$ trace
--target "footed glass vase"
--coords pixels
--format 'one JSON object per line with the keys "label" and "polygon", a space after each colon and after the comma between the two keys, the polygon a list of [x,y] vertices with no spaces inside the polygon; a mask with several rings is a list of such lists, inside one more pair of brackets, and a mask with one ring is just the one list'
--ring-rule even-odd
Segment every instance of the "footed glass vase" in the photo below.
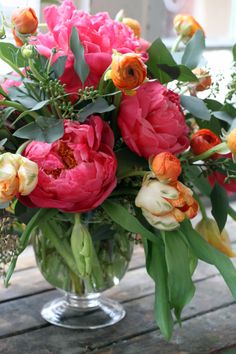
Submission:
{"label": "footed glass vase", "polygon": [[68,328],[87,329],[93,329],[100,328],[115,324],[125,316],[125,310],[121,304],[102,295],[101,292],[117,284],[125,274],[132,256],[133,246],[132,236],[120,227],[113,223],[102,214],[96,211],[82,214],[74,214],[58,213],[53,219],[47,220],[36,228],[33,233],[33,246],[38,267],[45,279],[54,287],[62,292],[61,296],[45,304],[41,312],[42,317],[52,324]]}

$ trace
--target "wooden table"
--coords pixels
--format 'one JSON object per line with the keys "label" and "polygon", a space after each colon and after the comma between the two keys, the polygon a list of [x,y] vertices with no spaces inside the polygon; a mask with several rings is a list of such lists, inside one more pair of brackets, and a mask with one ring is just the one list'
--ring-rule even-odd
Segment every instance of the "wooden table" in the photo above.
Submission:
{"label": "wooden table", "polygon": [[[0,354],[78,354],[82,353],[123,354],[135,354],[139,353],[152,354],[166,354],[211,353],[231,354],[236,353],[236,305],[228,289],[214,267],[200,262],[194,276],[196,287],[196,293],[193,300],[183,313],[183,325],[181,329],[177,324],[172,339],[169,343],[164,340],[153,319],[153,297],[154,289],[152,281],[146,273],[144,266],[143,250],[141,246],[137,246],[128,272],[120,284],[107,292],[113,298],[118,300],[124,304],[127,314],[124,320],[114,326],[94,331],[82,331],[65,329],[48,324],[40,317],[40,310],[44,303],[53,298],[56,292],[42,277],[35,265],[32,249],[28,248],[20,259],[10,287],[5,290],[1,284],[0,295]],[[233,236],[232,222],[228,222],[228,227],[232,239],[236,242],[236,231]]]}

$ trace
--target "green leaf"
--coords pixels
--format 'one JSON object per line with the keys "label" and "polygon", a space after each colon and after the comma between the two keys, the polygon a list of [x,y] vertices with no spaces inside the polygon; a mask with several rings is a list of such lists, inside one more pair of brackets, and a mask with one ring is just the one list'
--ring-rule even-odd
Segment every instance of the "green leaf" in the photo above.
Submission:
{"label": "green leaf", "polygon": [[47,104],[51,101],[49,100],[44,100],[39,102],[29,111],[36,111],[41,109],[47,105],[49,105]]}
{"label": "green leaf", "polygon": [[125,147],[115,152],[118,163],[117,176],[118,180],[119,179],[123,178],[129,175],[129,173],[135,170],[136,171],[140,169],[141,170],[145,169],[148,170],[148,164],[146,159],[140,157],[127,148]]}
{"label": "green leaf", "polygon": [[215,117],[218,119],[226,122],[230,125],[232,124],[233,120],[232,116],[230,116],[227,112],[223,111],[216,111],[212,113],[214,116]]}
{"label": "green leaf", "polygon": [[209,244],[193,229],[190,220],[186,220],[181,223],[181,230],[185,236],[188,240],[189,244],[191,247],[193,252],[198,258],[207,263],[214,265],[219,271],[223,277],[232,294],[236,301],[236,270],[231,261],[228,257]]}
{"label": "green leaf", "polygon": [[229,203],[227,194],[223,187],[222,187],[217,183],[215,183],[215,184],[210,195],[212,206],[212,210],[211,212],[215,219],[219,228],[220,232],[222,232],[227,220],[228,211]]}
{"label": "green leaf", "polygon": [[212,111],[220,111],[222,109],[223,105],[223,104],[218,101],[217,101],[213,99],[205,99],[204,101],[208,109]]}
{"label": "green leaf", "polygon": [[6,42],[0,41],[0,55],[2,60],[6,59],[5,58],[11,62],[15,65],[20,68],[25,66],[26,62],[21,53],[21,49],[8,42]]}
{"label": "green leaf", "polygon": [[29,96],[28,92],[24,92],[21,88],[15,87],[9,87],[8,90],[8,95],[12,101],[14,101],[18,102],[24,106],[25,107],[30,109],[34,107],[38,102],[33,97]]}
{"label": "green leaf", "polygon": [[113,105],[109,105],[109,104],[104,98],[100,97],[93,102],[92,102],[84,107],[82,111],[79,114],[79,120],[80,122],[84,122],[88,116],[89,116],[95,113],[102,113],[109,112],[115,109],[116,107]]}
{"label": "green leaf", "polygon": [[171,337],[173,329],[173,320],[169,300],[168,284],[167,283],[168,275],[163,242],[157,236],[157,243],[147,242],[146,251],[146,257],[147,261],[146,265],[147,271],[154,281],[155,283],[155,303],[154,307],[155,311],[155,318],[159,326],[162,333],[168,341]]}
{"label": "green leaf", "polygon": [[25,139],[29,139],[44,142],[51,143],[57,140],[62,137],[64,133],[64,129],[63,120],[61,120],[51,117],[41,117],[39,116],[36,120],[35,122],[32,122],[22,127],[16,131],[13,135],[20,138]]}
{"label": "green leaf", "polygon": [[25,224],[27,224],[32,218],[39,210],[39,208],[29,208],[24,205],[18,200],[17,200],[14,208],[14,212],[16,216],[19,221]]}
{"label": "green leaf", "polygon": [[137,233],[143,235],[149,240],[153,242],[157,242],[157,236],[155,235],[144,227],[135,216],[134,216],[125,208],[119,204],[111,201],[110,200],[106,200],[101,206],[113,221],[119,225],[124,229],[128,231],[133,233]]}
{"label": "green leaf", "polygon": [[199,167],[195,165],[189,165],[185,167],[184,172],[188,178],[191,183],[203,194],[207,196],[210,196],[211,191],[211,187],[208,181],[203,175]]}
{"label": "green leaf", "polygon": [[52,70],[55,74],[56,78],[60,78],[63,74],[65,70],[66,60],[67,62],[67,56],[61,56],[55,61],[57,62],[54,62],[51,68]]}
{"label": "green leaf", "polygon": [[181,105],[195,117],[198,118],[209,121],[211,117],[211,115],[204,102],[204,101],[198,98],[193,96],[181,95]]}
{"label": "green leaf", "polygon": [[[149,59],[148,60],[146,64],[148,68],[148,70],[152,73],[153,77],[153,78],[157,78],[161,83],[166,83],[173,80],[170,76],[170,75],[161,69],[161,66],[166,69],[169,67],[177,66],[177,65],[171,54],[164,44],[160,38],[157,38],[152,44],[148,50]],[[179,68],[178,71],[179,73]]]}
{"label": "green leaf", "polygon": [[236,61],[236,45],[235,43],[232,49],[233,56],[233,60]]}
{"label": "green leaf", "polygon": [[182,59],[182,63],[191,69],[193,69],[197,67],[200,61],[202,54],[202,53],[205,48],[205,37],[202,31],[198,30],[191,39],[186,46],[185,49]]}
{"label": "green leaf", "polygon": [[180,70],[180,74],[177,79],[179,80],[177,81],[188,82],[196,82],[200,81],[198,79],[188,67],[183,65],[178,65],[178,67]]}
{"label": "green leaf", "polygon": [[70,48],[74,55],[74,68],[80,79],[83,85],[86,80],[89,74],[89,67],[85,60],[84,55],[84,48],[80,41],[78,32],[76,28],[77,27],[72,27],[72,31],[70,39]]}
{"label": "green leaf", "polygon": [[165,247],[165,256],[167,265],[168,273],[168,280],[169,296],[170,302],[174,308],[176,317],[179,322],[182,310],[187,303],[189,303],[193,296],[195,291],[195,287],[192,281],[190,269],[189,254],[189,249],[181,234],[180,230],[173,230],[175,231],[163,232],[162,237],[164,241]]}

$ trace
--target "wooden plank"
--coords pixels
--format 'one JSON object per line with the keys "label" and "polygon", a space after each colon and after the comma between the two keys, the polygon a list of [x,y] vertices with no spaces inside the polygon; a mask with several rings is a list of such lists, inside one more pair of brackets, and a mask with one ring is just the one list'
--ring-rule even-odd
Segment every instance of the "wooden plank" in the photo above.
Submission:
{"label": "wooden plank", "polygon": [[[153,295],[130,301],[125,303],[125,307],[127,311],[127,315],[125,319],[110,329],[108,328],[96,330],[96,335],[94,331],[75,331],[61,328],[54,326],[38,329],[36,328],[47,325],[39,314],[42,304],[51,299],[55,296],[56,291],[53,291],[5,303],[0,306],[1,317],[0,318],[0,330],[1,336],[15,336],[8,338],[4,338],[0,340],[0,353],[1,351],[1,345],[5,345],[10,341],[15,343],[15,347],[22,347],[28,337],[28,333],[18,334],[17,333],[30,330],[31,343],[28,344],[28,349],[34,353],[34,343],[39,341],[39,338],[44,338],[41,349],[46,345],[51,348],[56,339],[61,342],[76,343],[83,347],[97,348],[108,344],[126,339],[131,337],[140,335],[144,332],[154,330],[156,327],[153,317],[153,303],[154,299]],[[183,319],[188,319],[218,308],[232,304],[232,297],[228,289],[219,275],[204,282],[197,283],[197,292],[191,304],[185,310],[183,314]],[[76,347],[70,347],[75,350],[71,352],[76,354]],[[113,298],[120,298],[115,293]],[[56,351],[57,354],[65,352],[62,351]],[[212,296],[212,289],[214,289],[214,293]]]}
{"label": "wooden plank", "polygon": [[[236,352],[232,346],[236,344],[236,323],[235,319],[236,307],[236,303],[223,309],[208,313],[202,316],[194,318],[185,322],[184,323],[182,328],[176,328],[172,340],[169,342],[164,341],[158,330],[139,336],[128,341],[122,342],[108,347],[101,350],[93,351],[94,354],[135,354],[145,352],[149,354],[212,354],[217,353],[226,354],[235,354]],[[229,346],[231,346],[231,349],[227,350],[222,349]]]}
{"label": "wooden plank", "polygon": [[[10,285],[7,289],[0,285],[0,303],[3,301],[7,301],[21,297],[30,295],[46,291],[53,288],[50,284],[45,281],[38,268],[31,268],[14,273]],[[152,279],[149,277],[145,268],[131,268],[122,280],[118,287],[113,287],[111,291],[112,293],[121,293],[125,294],[127,300],[131,299],[135,296],[143,296],[149,294],[154,291]],[[210,265],[200,261],[193,277],[194,281],[201,281],[208,277],[214,276],[219,273],[216,268]],[[136,254],[141,258],[143,255],[143,250],[139,250]],[[137,262],[133,263],[137,265]]]}

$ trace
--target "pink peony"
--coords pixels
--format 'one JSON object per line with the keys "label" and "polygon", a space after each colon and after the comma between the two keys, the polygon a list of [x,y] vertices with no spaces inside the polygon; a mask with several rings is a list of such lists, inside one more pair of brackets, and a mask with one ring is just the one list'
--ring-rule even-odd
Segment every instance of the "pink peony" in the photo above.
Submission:
{"label": "pink peony", "polygon": [[113,151],[114,137],[109,125],[97,116],[91,116],[90,120],[84,124],[67,120],[65,120],[64,126],[65,132],[63,137],[57,141],[51,144],[40,142],[31,142],[26,148],[24,152],[24,156],[38,164],[39,168],[38,184],[31,194],[25,197],[20,198],[23,203],[31,207],[52,208],[57,208],[66,212],[85,212],[97,207],[105,200],[116,186],[116,176],[117,162]]}
{"label": "pink peony", "polygon": [[49,29],[49,32],[45,34],[39,33],[36,38],[37,47],[40,53],[48,58],[51,54],[51,49],[55,48],[59,51],[55,57],[54,60],[59,56],[68,55],[65,71],[60,80],[67,85],[65,90],[75,93],[78,89],[82,87],[81,82],[74,70],[74,56],[69,47],[72,28],[74,26],[77,28],[81,42],[85,51],[85,59],[90,68],[90,73],[85,83],[85,86],[97,86],[103,74],[111,62],[112,56],[112,50],[115,49],[119,52],[123,53],[128,52],[142,50],[144,44],[135,37],[133,31],[123,23],[112,20],[106,12],[95,15],[91,15],[83,11],[78,11],[71,0],[65,0],[60,7],[53,5],[45,8],[44,13],[45,19]]}
{"label": "pink peony", "polygon": [[118,117],[118,125],[121,131],[122,137],[124,141],[130,149],[139,155],[148,158],[162,152],[169,152],[176,154],[185,150],[189,145],[189,140],[187,136],[188,130],[183,113],[180,106],[179,96],[156,81],[144,84],[138,89],[136,96],[123,96]]}

